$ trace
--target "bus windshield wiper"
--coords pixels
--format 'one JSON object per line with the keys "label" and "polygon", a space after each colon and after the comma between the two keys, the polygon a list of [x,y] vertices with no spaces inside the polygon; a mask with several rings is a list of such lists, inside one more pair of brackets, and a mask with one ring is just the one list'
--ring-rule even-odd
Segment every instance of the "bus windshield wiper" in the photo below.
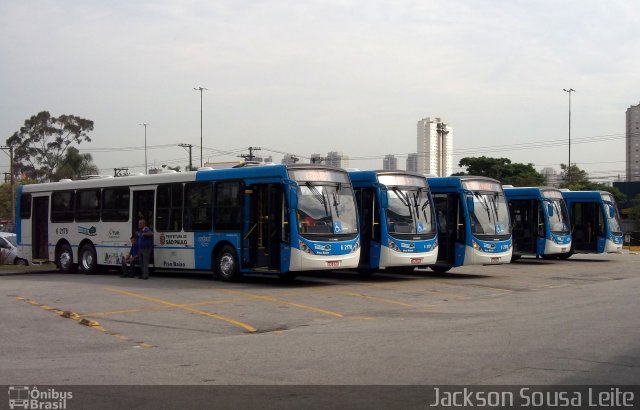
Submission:
{"label": "bus windshield wiper", "polygon": [[330,214],[327,203],[327,199],[325,198],[324,191],[321,193],[316,186],[314,186],[311,182],[307,181],[306,185],[309,189],[315,198],[323,205],[325,212],[325,213],[328,217]]}
{"label": "bus windshield wiper", "polygon": [[402,191],[396,187],[393,187],[392,189],[400,199],[403,204],[408,207],[410,207],[410,201],[409,196]]}

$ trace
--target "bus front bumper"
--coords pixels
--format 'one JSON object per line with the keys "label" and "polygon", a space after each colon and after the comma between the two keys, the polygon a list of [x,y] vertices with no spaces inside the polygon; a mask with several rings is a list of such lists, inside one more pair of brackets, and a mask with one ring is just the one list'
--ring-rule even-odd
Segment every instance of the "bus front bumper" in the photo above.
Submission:
{"label": "bus front bumper", "polygon": [[357,268],[360,257],[360,249],[348,254],[336,255],[320,255],[310,254],[295,248],[291,248],[291,254],[289,270],[294,271],[322,270],[339,269],[346,269]]}

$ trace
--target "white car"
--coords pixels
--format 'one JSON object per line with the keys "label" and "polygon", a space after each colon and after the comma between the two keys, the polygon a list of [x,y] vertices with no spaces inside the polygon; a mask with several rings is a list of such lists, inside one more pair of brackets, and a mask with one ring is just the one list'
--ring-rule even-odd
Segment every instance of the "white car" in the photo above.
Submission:
{"label": "white car", "polygon": [[17,252],[16,245],[17,247],[16,234],[13,233],[0,232],[0,264],[28,265],[28,261],[17,256]]}

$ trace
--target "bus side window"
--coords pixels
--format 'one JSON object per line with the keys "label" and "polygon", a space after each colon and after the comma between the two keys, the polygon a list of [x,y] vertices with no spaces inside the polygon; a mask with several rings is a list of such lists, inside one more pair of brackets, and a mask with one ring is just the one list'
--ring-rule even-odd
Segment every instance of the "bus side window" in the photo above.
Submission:
{"label": "bus side window", "polygon": [[105,221],[112,222],[117,221],[124,222],[129,220],[130,191],[128,187],[117,187],[113,188],[106,188],[103,190],[102,209],[102,220]]}
{"label": "bus side window", "polygon": [[100,218],[100,202],[101,194],[100,189],[93,189],[89,190],[78,190],[76,193],[76,198],[75,217],[76,221],[87,222],[97,222]]}
{"label": "bus side window", "polygon": [[183,186],[181,183],[159,185],[157,189],[156,222],[156,231],[178,231],[182,229],[182,214]]}
{"label": "bus side window", "polygon": [[241,217],[242,213],[241,200],[242,191],[240,182],[236,181],[230,181],[228,182],[218,182],[215,187],[214,218],[214,230],[239,231],[241,228]]}
{"label": "bus side window", "polygon": [[20,200],[20,218],[23,219],[30,219],[31,217],[31,198],[32,200],[31,194],[22,194]]}
{"label": "bus side window", "polygon": [[73,206],[74,200],[74,191],[69,190],[67,191],[57,191],[52,193],[51,198],[51,222],[73,222],[74,218],[74,210]]}
{"label": "bus side window", "polygon": [[185,231],[192,231],[211,230],[212,220],[212,187],[210,182],[205,183],[197,182],[195,183],[189,183],[185,185],[184,227]]}

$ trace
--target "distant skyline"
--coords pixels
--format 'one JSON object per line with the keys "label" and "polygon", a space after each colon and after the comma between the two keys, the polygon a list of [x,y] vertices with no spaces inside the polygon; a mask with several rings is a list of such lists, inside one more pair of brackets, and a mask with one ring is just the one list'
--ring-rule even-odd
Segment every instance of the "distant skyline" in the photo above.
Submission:
{"label": "distant skyline", "polygon": [[[193,87],[207,87],[203,94],[203,152],[205,161],[233,161],[250,146],[261,146],[263,156],[271,155],[278,163],[285,152],[308,158],[313,153],[344,152],[352,168],[381,168],[384,155],[394,154],[402,167],[408,154],[415,152],[415,122],[424,117],[443,117],[455,129],[454,172],[461,157],[483,155],[509,158],[515,162],[533,163],[538,170],[567,162],[568,95],[562,88],[572,88],[572,160],[595,178],[625,176],[625,110],[640,102],[639,2],[612,0],[511,2],[447,0],[382,1],[314,0],[301,2],[290,0],[256,1],[221,0],[209,2],[199,0],[68,2],[56,0],[0,1],[0,136],[2,143],[32,115],[47,109],[52,115],[73,114],[95,121],[92,142],[79,145],[81,153],[91,153],[102,174],[113,174],[114,167],[127,167],[132,172],[144,172],[144,130],[138,124],[147,122],[147,154],[149,167],[188,165],[188,152],[176,144],[192,144],[194,163],[200,160],[200,92]],[[1,172],[8,172],[8,156],[0,155]]]}

